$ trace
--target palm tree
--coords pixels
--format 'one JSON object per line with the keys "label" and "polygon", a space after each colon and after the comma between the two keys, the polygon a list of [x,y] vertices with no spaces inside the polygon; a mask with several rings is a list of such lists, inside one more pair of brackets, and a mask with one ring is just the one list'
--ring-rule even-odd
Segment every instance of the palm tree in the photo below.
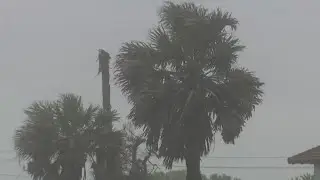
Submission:
{"label": "palm tree", "polygon": [[14,137],[14,141],[15,149],[19,158],[27,163],[26,171],[31,175],[34,180],[79,180],[86,175],[86,169],[85,164],[90,159],[93,165],[96,164],[95,155],[95,151],[98,146],[106,148],[111,145],[116,146],[121,139],[121,133],[116,131],[111,132],[107,135],[103,134],[103,138],[101,132],[104,128],[105,124],[118,119],[115,111],[108,112],[97,106],[91,105],[85,109],[81,97],[71,94],[65,94],[55,101],[39,101],[35,102],[24,111],[27,117],[23,125],[16,130]]}
{"label": "palm tree", "polygon": [[[127,159],[119,159],[118,161],[118,156],[115,156],[115,154],[124,154],[125,150],[123,146],[124,137],[124,133],[120,130],[116,130],[115,128],[110,129],[109,126],[112,122],[119,120],[118,114],[115,110],[105,109],[101,108],[98,113],[95,119],[93,128],[90,128],[89,134],[87,133],[92,141],[91,147],[92,147],[89,154],[91,158],[92,164],[93,173],[96,180],[105,179],[115,179],[115,176],[120,179],[119,173],[115,173],[116,170],[121,169],[124,163],[123,163]],[[107,162],[119,162],[119,167],[109,163]]]}
{"label": "palm tree", "polygon": [[262,89],[263,83],[249,70],[238,65],[238,53],[244,49],[237,38],[232,35],[239,22],[228,13],[218,9],[211,12],[206,8],[190,3],[175,4],[171,2],[166,2],[159,12],[160,24],[149,32],[149,42],[133,41],[125,43],[120,49],[115,66],[115,77],[117,84],[133,106],[128,117],[139,127],[143,127],[147,138],[147,144],[159,151],[160,156],[164,157],[164,163],[169,169],[175,160],[185,160],[187,168],[187,180],[201,180],[200,165],[201,156],[208,154],[215,133],[220,132],[225,143],[233,143],[239,135],[247,120],[251,117],[255,107],[261,103],[263,93]]}

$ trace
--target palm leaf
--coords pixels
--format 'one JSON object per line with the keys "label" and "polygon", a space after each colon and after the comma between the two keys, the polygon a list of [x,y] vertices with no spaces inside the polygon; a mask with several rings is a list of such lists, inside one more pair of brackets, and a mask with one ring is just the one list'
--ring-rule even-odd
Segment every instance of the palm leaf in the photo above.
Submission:
{"label": "palm leaf", "polygon": [[252,113],[257,105],[258,105],[262,102],[262,98],[263,92],[261,88],[263,85],[258,78],[253,75],[253,73],[243,68],[234,68],[228,73],[228,77],[226,82],[219,87],[221,87],[219,92],[221,99],[220,101],[225,103],[220,104],[218,108],[216,108],[217,116],[214,124],[215,128],[221,131],[223,139],[227,143],[234,143],[234,138],[238,137],[246,121],[247,120],[252,117]]}

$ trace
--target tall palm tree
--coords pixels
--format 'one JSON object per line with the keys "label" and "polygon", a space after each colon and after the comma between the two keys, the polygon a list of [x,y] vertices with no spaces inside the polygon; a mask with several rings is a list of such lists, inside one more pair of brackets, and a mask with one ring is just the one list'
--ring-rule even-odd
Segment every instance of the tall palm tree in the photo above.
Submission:
{"label": "tall palm tree", "polygon": [[109,147],[107,146],[116,145],[122,134],[116,131],[109,133],[108,138],[102,137],[101,132],[104,128],[105,124],[118,119],[115,111],[107,112],[97,106],[91,105],[85,109],[81,97],[71,94],[65,94],[55,101],[39,101],[35,102],[25,110],[27,118],[23,125],[16,130],[14,137],[14,141],[15,149],[19,158],[27,163],[27,172],[31,175],[34,180],[79,180],[86,175],[86,169],[85,165],[89,157],[93,164],[96,164],[95,155],[95,151],[98,146]]}
{"label": "tall palm tree", "polygon": [[122,91],[128,98],[129,102],[133,105],[129,117],[136,125],[144,127],[148,145],[154,147],[164,159],[164,164],[170,169],[174,160],[185,160],[187,168],[187,180],[201,180],[200,165],[201,156],[208,154],[215,133],[220,132],[225,143],[234,143],[234,139],[238,137],[247,120],[251,117],[255,107],[261,103],[263,94],[262,87],[263,83],[251,71],[238,65],[238,53],[244,49],[237,38],[233,36],[233,32],[237,27],[238,21],[227,12],[223,12],[219,9],[212,11],[192,3],[175,4],[171,2],[166,2],[159,12],[160,24],[149,32],[149,42],[133,41],[125,43],[120,50],[115,66],[116,74],[115,78]]}

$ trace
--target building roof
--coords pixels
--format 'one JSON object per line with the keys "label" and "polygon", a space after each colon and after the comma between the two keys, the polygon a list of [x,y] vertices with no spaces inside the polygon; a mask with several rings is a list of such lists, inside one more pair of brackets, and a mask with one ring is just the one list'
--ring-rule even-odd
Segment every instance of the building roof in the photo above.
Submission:
{"label": "building roof", "polygon": [[320,146],[316,146],[318,147],[315,147],[300,153],[288,158],[288,163],[291,164],[315,164],[320,163]]}

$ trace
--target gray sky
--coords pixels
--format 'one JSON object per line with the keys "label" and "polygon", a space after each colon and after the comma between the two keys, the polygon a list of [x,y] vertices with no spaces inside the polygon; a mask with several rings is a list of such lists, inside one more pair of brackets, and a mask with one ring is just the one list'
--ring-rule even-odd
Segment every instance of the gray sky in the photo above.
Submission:
{"label": "gray sky", "polygon": [[[23,109],[35,100],[52,99],[56,98],[59,93],[72,92],[82,96],[87,102],[100,103],[100,78],[95,76],[97,72],[96,56],[98,48],[103,48],[108,51],[114,56],[123,42],[130,40],[144,40],[148,29],[157,22],[156,10],[162,4],[162,0],[53,0],[0,0],[0,117],[2,124],[0,128],[0,173],[19,174],[21,170],[17,161],[5,160],[15,156],[12,150],[12,137],[14,129],[20,125],[24,118]],[[214,153],[209,156],[289,156],[320,144],[318,138],[320,134],[318,116],[319,86],[316,76],[320,75],[318,57],[318,47],[320,27],[319,14],[320,1],[280,0],[198,0],[208,8],[220,7],[230,11],[241,21],[237,34],[247,48],[240,56],[240,63],[254,71],[266,83],[264,104],[259,107],[235,145],[222,145],[218,137]],[[262,169],[203,169],[204,173],[217,172],[224,172],[231,175],[240,177],[244,180],[266,179],[283,180],[295,175],[313,170],[282,169],[278,170]],[[220,165],[225,166],[288,166],[285,159],[260,159],[256,160],[248,159],[243,160],[231,159],[208,159],[203,161],[204,166]],[[118,89],[112,86],[112,104],[120,113],[124,119],[130,107]],[[0,179],[12,180],[17,177],[6,177],[0,175]]]}

